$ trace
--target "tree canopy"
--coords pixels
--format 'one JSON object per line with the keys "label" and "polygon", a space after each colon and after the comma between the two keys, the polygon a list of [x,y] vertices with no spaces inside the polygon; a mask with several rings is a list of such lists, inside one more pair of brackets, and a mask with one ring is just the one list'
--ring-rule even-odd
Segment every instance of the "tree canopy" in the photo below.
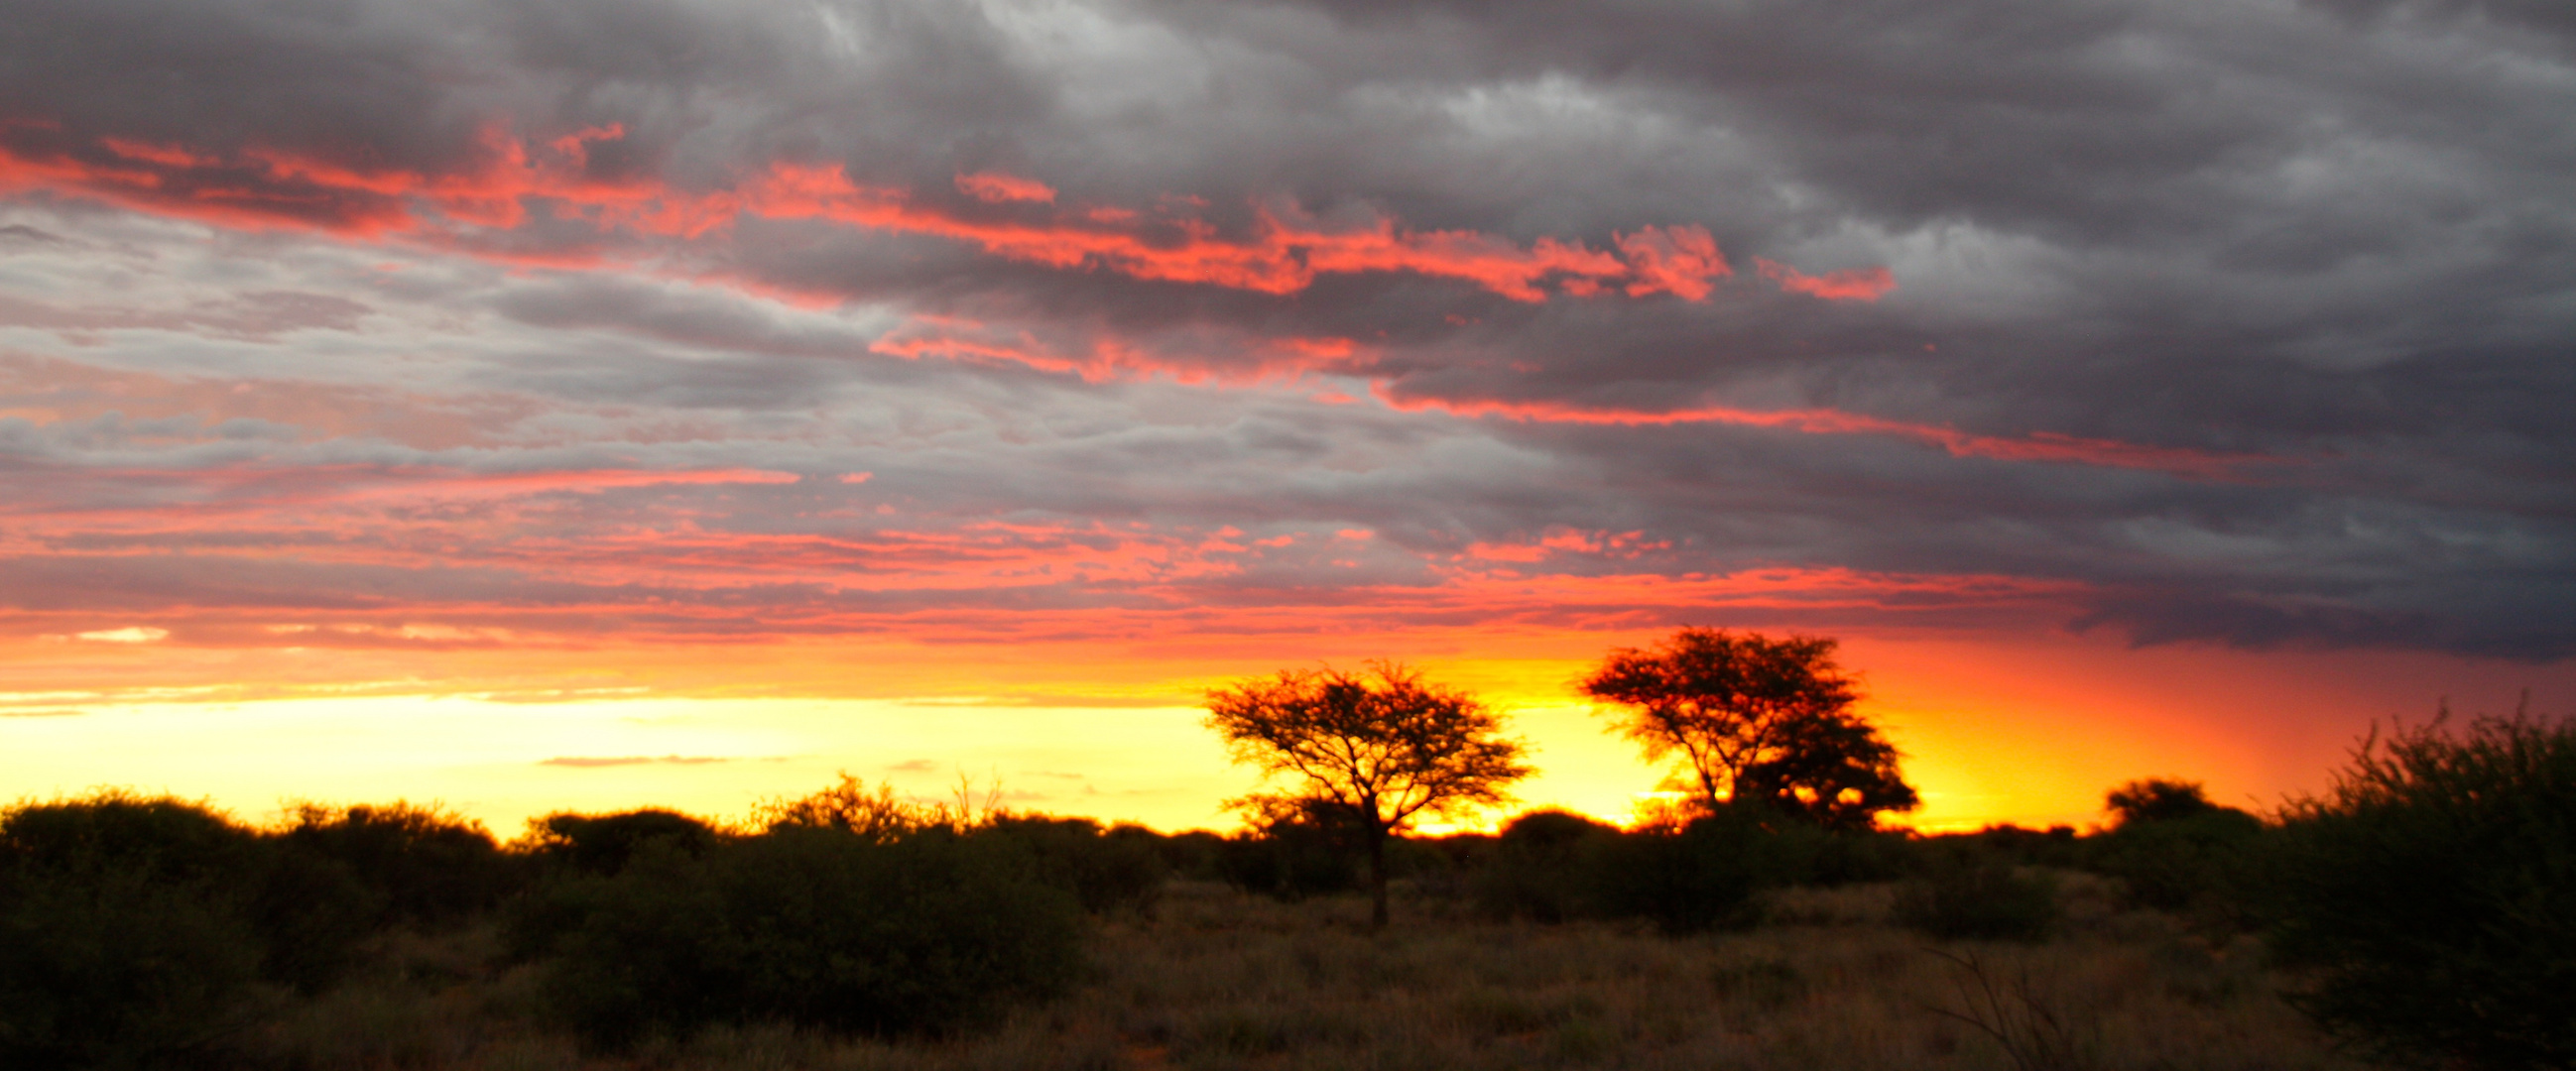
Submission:
{"label": "tree canopy", "polygon": [[1284,791],[1251,795],[1232,803],[1260,814],[1301,813],[1347,830],[1368,853],[1375,926],[1387,921],[1385,841],[1425,814],[1447,816],[1509,800],[1506,786],[1533,771],[1521,762],[1522,744],[1501,736],[1499,716],[1464,692],[1425,682],[1418,671],[1391,662],[1371,662],[1359,673],[1328,668],[1282,671],[1274,676],[1242,681],[1208,693],[1208,726],[1224,737],[1235,760],[1291,783]]}
{"label": "tree canopy", "polygon": [[1896,749],[1851,708],[1859,696],[1855,683],[1833,660],[1836,640],[1795,635],[1782,639],[1715,629],[1685,628],[1650,649],[1616,649],[1581,685],[1587,695],[1624,708],[1615,730],[1639,743],[1651,762],[1679,753],[1687,765],[1697,805],[1711,812],[1730,804],[1757,804],[1787,818],[1839,829],[1868,828],[1879,812],[1911,810],[1920,804],[1917,794],[1899,775]]}

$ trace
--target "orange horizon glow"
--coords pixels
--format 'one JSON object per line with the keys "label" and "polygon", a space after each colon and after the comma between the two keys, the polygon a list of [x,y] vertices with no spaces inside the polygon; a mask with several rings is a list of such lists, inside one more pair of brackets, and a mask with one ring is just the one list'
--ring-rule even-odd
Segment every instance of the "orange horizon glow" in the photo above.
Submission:
{"label": "orange horizon glow", "polygon": [[[1219,802],[1255,787],[1199,724],[1198,699],[1210,688],[1284,667],[1397,656],[1505,711],[1507,730],[1531,744],[1539,774],[1518,787],[1519,806],[1439,829],[1485,829],[1517,810],[1551,805],[1625,823],[1669,771],[1645,764],[1573,685],[1609,648],[1653,642],[1663,629],[1596,632],[1457,628],[1312,638],[1182,635],[1163,642],[1044,641],[1003,647],[856,637],[690,648],[597,646],[574,673],[539,652],[432,636],[370,648],[177,648],[153,635],[7,646],[0,723],[13,743],[0,766],[5,795],[30,799],[115,784],[208,799],[248,818],[272,813],[286,801],[440,801],[507,837],[538,813],[659,805],[717,818],[740,816],[757,800],[819,789],[843,771],[923,799],[946,799],[961,776],[1002,786],[1006,806],[1177,830],[1234,827]],[[2215,800],[2263,812],[2294,792],[2321,790],[2371,725],[2427,719],[2442,701],[2464,712],[2510,709],[2520,688],[2537,687],[2542,705],[2576,694],[2576,671],[2369,652],[2254,653],[2190,647],[2132,649],[2102,638],[1909,636],[1848,634],[1841,661],[1863,679],[1862,709],[1897,745],[1926,806],[1889,824],[1931,832],[2098,823],[2108,787],[2151,775],[2205,781]],[[81,660],[31,675],[40,647]]]}

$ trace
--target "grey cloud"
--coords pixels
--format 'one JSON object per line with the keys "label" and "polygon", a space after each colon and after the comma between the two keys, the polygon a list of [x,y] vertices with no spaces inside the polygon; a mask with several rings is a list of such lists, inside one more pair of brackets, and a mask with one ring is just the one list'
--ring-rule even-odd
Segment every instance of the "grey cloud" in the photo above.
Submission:
{"label": "grey cloud", "polygon": [[[0,293],[19,321],[56,334],[147,326],[204,344],[119,342],[120,360],[293,361],[300,375],[400,375],[427,392],[475,389],[563,408],[489,423],[474,455],[341,439],[289,450],[260,438],[171,453],[151,435],[216,437],[214,422],[0,426],[12,457],[222,463],[715,464],[874,474],[871,501],[930,531],[996,518],[1381,533],[1362,576],[1416,584],[1437,555],[1564,529],[1642,531],[1670,546],[1640,565],[1671,574],[1779,565],[2001,575],[2093,585],[2067,618],[2155,641],[2370,644],[2555,657],[2576,651],[2559,606],[2576,575],[2576,376],[2564,358],[2576,331],[2576,97],[2568,15],[2540,0],[2335,0],[2291,7],[2135,0],[1798,3],[1347,2],[1010,4],[326,3],[274,9],[123,1],[30,6],[0,49],[0,94],[62,103],[55,132],[10,127],[13,151],[99,155],[102,136],[221,152],[262,145],[439,174],[472,173],[494,120],[533,140],[616,122],[627,135],[590,143],[589,174],[719,189],[777,160],[829,162],[962,213],[954,173],[992,167],[1052,183],[1066,204],[1152,210],[1165,195],[1196,195],[1220,235],[1246,236],[1257,201],[1595,247],[1646,224],[1707,226],[1738,269],[1706,302],[1618,295],[1518,303],[1462,282],[1387,273],[1332,275],[1284,296],[1005,261],[949,240],[753,220],[682,243],[555,220],[461,238],[489,257],[599,252],[614,269],[328,286],[270,277],[224,300],[174,287],[153,301]],[[1289,337],[1353,339],[1353,355],[1304,365],[1311,381],[1412,404],[1832,410],[2021,442],[2054,435],[2272,459],[2238,482],[1947,454],[1913,439],[1728,427],[1569,427],[1294,404],[1263,346]],[[892,328],[936,315],[1076,356],[1113,342],[1151,358],[1102,382],[949,352],[907,362],[870,351]],[[810,520],[810,491],[726,490],[720,528],[849,535],[877,522]],[[1754,257],[1815,271],[1891,265],[1898,289],[1870,305],[1781,293]],[[1227,599],[1313,598],[1346,572],[1283,553],[1210,590]],[[347,357],[300,327],[424,340],[438,362]],[[0,229],[32,264],[88,239],[72,225]],[[726,289],[729,278],[839,296],[843,307],[814,314]],[[1035,587],[988,605],[1129,604],[1111,587]],[[642,494],[561,505],[556,524],[651,516]],[[497,571],[474,588],[502,601],[587,600]],[[1153,380],[1198,373],[1273,378],[1263,394]],[[789,584],[708,599],[830,604]],[[316,207],[354,219],[382,204]]]}

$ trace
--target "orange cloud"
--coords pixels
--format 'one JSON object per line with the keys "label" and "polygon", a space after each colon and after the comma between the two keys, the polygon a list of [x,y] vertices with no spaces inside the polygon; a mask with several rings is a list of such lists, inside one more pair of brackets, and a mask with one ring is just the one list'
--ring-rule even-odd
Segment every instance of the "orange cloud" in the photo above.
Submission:
{"label": "orange cloud", "polygon": [[1884,266],[1836,271],[1820,276],[1809,275],[1787,265],[1758,257],[1754,259],[1762,277],[1778,282],[1784,291],[1804,294],[1826,300],[1874,302],[1897,287],[1891,272]]}

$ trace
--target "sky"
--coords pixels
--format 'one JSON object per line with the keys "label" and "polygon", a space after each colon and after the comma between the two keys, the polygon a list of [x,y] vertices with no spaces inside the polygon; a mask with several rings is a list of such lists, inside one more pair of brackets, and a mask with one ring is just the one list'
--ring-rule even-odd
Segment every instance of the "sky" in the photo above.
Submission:
{"label": "sky", "polygon": [[1503,710],[1541,769],[1520,797],[1619,819],[1661,778],[1576,690],[1591,664],[1687,625],[1832,636],[1925,799],[1923,828],[2096,821],[2108,785],[2180,775],[2243,807],[2322,788],[2359,736],[2392,720],[2576,702],[2576,9],[2554,0],[1366,0],[13,0],[0,31],[0,799],[133,784],[265,815],[287,800],[437,799],[510,835],[528,814],[658,803],[723,815],[848,774],[937,798],[967,780],[1019,807],[1218,829],[1250,781],[1199,722],[1207,689],[1286,668],[1403,659]]}

